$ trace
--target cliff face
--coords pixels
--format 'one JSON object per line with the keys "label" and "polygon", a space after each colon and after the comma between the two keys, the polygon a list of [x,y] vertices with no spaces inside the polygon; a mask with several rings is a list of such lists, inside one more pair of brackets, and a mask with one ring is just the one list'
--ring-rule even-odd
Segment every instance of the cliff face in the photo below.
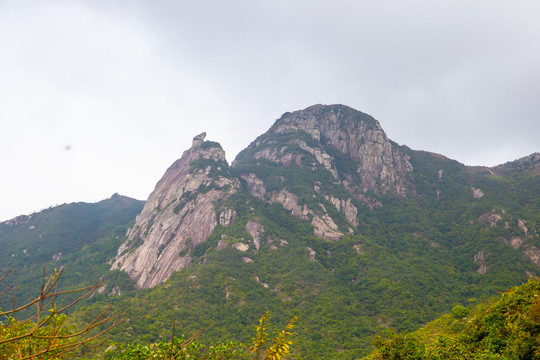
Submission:
{"label": "cliff face", "polygon": [[127,239],[121,246],[111,268],[125,271],[135,280],[138,287],[152,287],[168,279],[172,273],[188,265],[191,261],[188,250],[206,240],[218,223],[215,206],[216,201],[227,198],[238,190],[240,183],[229,175],[224,152],[219,144],[203,141],[205,133],[194,138],[192,148],[186,151],[165,173],[149,197],[141,213],[137,217],[134,227],[128,232]]}
{"label": "cliff face", "polygon": [[[273,130],[274,134],[283,134],[303,131],[311,135],[315,141],[332,148],[349,157],[357,163],[356,173],[362,178],[362,192],[372,191],[381,192],[391,191],[399,195],[405,195],[407,186],[407,174],[413,171],[406,155],[393,143],[387,137],[378,121],[367,115],[345,106],[339,105],[327,106],[315,105],[304,110],[288,114],[277,121]],[[337,177],[330,164],[335,160],[321,149],[319,157],[316,149],[310,149],[306,145],[306,149],[314,154],[319,162],[325,166]]]}
{"label": "cliff face", "polygon": [[[388,139],[378,122],[370,116],[341,105],[316,105],[303,110],[285,114],[277,120],[270,130],[261,136],[237,157],[232,166],[240,173],[252,195],[271,202],[278,202],[293,215],[310,221],[314,229],[314,235],[330,240],[337,240],[345,233],[353,233],[358,224],[358,206],[366,206],[371,209],[382,205],[376,196],[389,192],[404,197],[411,188],[410,181],[412,170],[408,155]],[[348,226],[339,226],[335,215],[329,213],[329,205],[344,216]],[[282,174],[267,169],[275,166],[281,169]]]}
{"label": "cliff face", "polygon": [[[135,280],[138,287],[152,287],[168,279],[173,272],[189,265],[192,260],[190,252],[196,245],[207,240],[218,224],[227,227],[235,223],[236,211],[234,207],[216,209],[216,204],[222,204],[236,192],[245,191],[269,203],[278,203],[292,215],[310,223],[315,236],[331,241],[337,241],[345,234],[354,234],[359,226],[358,215],[361,207],[372,209],[382,205],[376,196],[389,192],[403,197],[410,187],[408,180],[412,167],[406,154],[388,139],[377,121],[367,115],[342,105],[325,106],[317,105],[301,111],[285,114],[264,134],[239,155],[233,164],[235,176],[233,176],[225,160],[225,155],[219,144],[204,141],[205,133],[195,137],[191,148],[167,170],[148,199],[134,226],[129,232],[126,240],[119,249],[112,268],[125,271]],[[252,237],[257,250],[260,245],[259,237],[264,237],[264,229],[254,217],[249,224],[258,224],[257,231],[248,226],[247,231]]]}

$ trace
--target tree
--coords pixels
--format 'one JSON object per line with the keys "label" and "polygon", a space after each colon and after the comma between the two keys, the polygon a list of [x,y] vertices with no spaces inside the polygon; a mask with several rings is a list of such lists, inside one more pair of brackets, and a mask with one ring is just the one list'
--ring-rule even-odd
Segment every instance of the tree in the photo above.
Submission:
{"label": "tree", "polygon": [[[100,283],[96,285],[73,290],[59,291],[58,285],[63,269],[58,272],[56,268],[47,278],[45,268],[43,268],[42,282],[39,295],[33,299],[18,307],[15,306],[16,290],[13,296],[13,310],[4,311],[0,308],[0,354],[8,359],[64,359],[74,350],[82,346],[95,346],[94,341],[112,328],[127,320],[121,315],[112,316],[107,314],[108,308],[97,316],[81,330],[67,327],[65,311],[89,296],[97,289],[104,284]],[[82,293],[76,299],[63,306],[59,305],[57,301],[58,296],[75,293]],[[0,292],[0,296],[4,296],[11,288],[10,286]],[[23,313],[28,315],[21,320],[16,317]],[[0,283],[6,278],[10,271],[0,278]]]}

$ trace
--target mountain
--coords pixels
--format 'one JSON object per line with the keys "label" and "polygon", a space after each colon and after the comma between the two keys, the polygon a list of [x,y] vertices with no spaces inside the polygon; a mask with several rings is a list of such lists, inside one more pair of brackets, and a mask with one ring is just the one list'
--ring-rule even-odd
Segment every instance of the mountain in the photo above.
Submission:
{"label": "mountain", "polygon": [[[377,119],[343,105],[318,105],[282,115],[267,132],[258,137],[228,165],[221,145],[205,139],[204,133],[195,137],[192,145],[165,173],[142,208],[118,223],[118,233],[87,241],[97,264],[92,273],[108,282],[104,291],[91,299],[92,305],[80,310],[74,317],[83,319],[100,312],[107,304],[114,303],[114,311],[126,313],[132,321],[125,328],[113,330],[108,336],[115,342],[138,341],[148,343],[170,336],[173,319],[181,332],[192,335],[207,325],[200,338],[215,341],[250,339],[252,327],[267,309],[277,323],[286,323],[294,316],[299,316],[293,358],[354,359],[368,353],[373,337],[382,329],[414,330],[458,305],[470,305],[540,274],[540,240],[537,230],[540,219],[540,153],[494,167],[468,167],[442,155],[411,149],[388,139]],[[63,257],[61,263],[68,272],[81,273],[81,264]]]}
{"label": "mountain", "polygon": [[[11,268],[11,272],[1,285],[5,288],[8,283],[18,287],[17,300],[24,302],[39,292],[37,284],[41,279],[44,265],[48,274],[55,268],[59,269],[67,267],[68,271],[63,276],[64,286],[78,287],[97,283],[102,275],[106,273],[109,266],[107,262],[115,253],[127,229],[141,209],[144,203],[115,193],[111,198],[93,204],[83,203],[71,203],[49,208],[30,215],[25,215],[0,223],[0,274],[5,275]],[[6,309],[11,307],[13,299],[11,296],[0,297],[0,307]]]}
{"label": "mountain", "polygon": [[225,153],[218,143],[204,142],[205,133],[194,138],[192,148],[186,151],[166,172],[149,197],[133,228],[129,232],[127,239],[118,250],[118,256],[111,269],[120,269],[127,272],[136,282],[138,287],[151,287],[163,282],[174,272],[190,264],[191,257],[181,254],[184,250],[206,241],[217,225],[215,203],[227,199],[239,189],[241,183],[231,176],[225,158]]}
{"label": "mountain", "polygon": [[[439,155],[415,151],[390,141],[378,122],[372,117],[342,105],[325,106],[315,105],[304,110],[285,114],[264,134],[259,137],[237,156],[231,167],[226,163],[224,151],[218,143],[204,141],[205,133],[195,137],[192,148],[169,168],[154,190],[125,241],[120,248],[112,268],[126,271],[137,283],[138,287],[152,287],[168,279],[172,273],[189,265],[193,259],[190,253],[197,245],[206,241],[218,225],[228,227],[234,223],[239,210],[228,200],[235,194],[250,195],[270,204],[279,204],[292,215],[311,224],[315,236],[330,241],[337,241],[347,235],[367,233],[360,218],[368,216],[386,202],[397,203],[413,202],[417,205],[434,205],[432,211],[451,200],[469,201],[476,209],[492,201],[496,192],[504,189],[505,182],[494,177],[518,173],[538,173],[540,158],[538,154],[493,168],[470,168]],[[247,215],[245,230],[252,241],[239,246],[251,246],[259,251],[262,237],[269,241],[260,217]],[[476,219],[496,226],[505,210],[493,208]],[[524,246],[526,255],[535,260],[539,248],[532,244]],[[493,194],[482,200],[485,194],[482,188],[473,186],[477,182],[493,187]],[[525,238],[506,239],[508,243],[526,243],[529,234],[525,232]],[[478,262],[485,263],[484,251],[480,249],[476,255]],[[525,229],[524,220],[513,220],[521,229]],[[420,238],[422,225],[411,232]],[[419,209],[412,209],[419,215],[423,212]]]}

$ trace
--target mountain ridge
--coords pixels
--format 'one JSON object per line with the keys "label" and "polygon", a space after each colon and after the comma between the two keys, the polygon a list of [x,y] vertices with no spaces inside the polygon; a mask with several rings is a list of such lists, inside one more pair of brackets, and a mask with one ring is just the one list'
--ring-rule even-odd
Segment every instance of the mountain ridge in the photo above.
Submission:
{"label": "mountain ridge", "polygon": [[[205,140],[205,133],[196,136],[190,149],[168,169],[144,205],[138,203],[102,239],[88,238],[74,230],[68,233],[82,247],[47,264],[76,275],[68,283],[83,284],[82,279],[90,271],[93,279],[103,279],[106,285],[76,317],[97,314],[108,305],[131,318],[130,325],[109,335],[115,342],[153,342],[170,335],[172,320],[186,334],[198,332],[201,323],[210,325],[202,336],[211,341],[230,339],[249,341],[251,327],[267,309],[278,323],[299,315],[294,358],[354,359],[366,354],[375,335],[382,329],[414,330],[459,304],[471,304],[539,275],[540,269],[540,177],[536,171],[539,159],[534,153],[500,168],[473,168],[441,155],[412,149],[394,142],[380,132],[378,122],[365,114],[341,105],[320,105],[282,115],[267,132],[256,138],[229,167],[220,144]],[[18,245],[0,233],[0,250],[5,252],[2,262],[20,260],[19,267],[29,266],[26,257],[9,258]],[[21,224],[21,235],[34,239],[29,224]],[[81,230],[76,222],[63,224]],[[68,217],[69,213],[57,212],[56,217]],[[134,263],[139,267],[129,275],[122,267],[132,272]],[[366,162],[361,154],[372,154]]]}
{"label": "mountain ridge", "polygon": [[[371,211],[384,205],[383,197],[388,195],[406,198],[416,197],[419,190],[412,174],[415,170],[409,159],[415,154],[425,154],[445,162],[455,163],[466,176],[471,177],[478,168],[471,168],[438,154],[413,150],[389,140],[378,121],[368,115],[343,105],[322,105],[318,104],[299,111],[285,113],[263,134],[237,155],[230,168],[219,143],[204,141],[206,133],[196,136],[191,147],[166,172],[147,201],[145,206],[118,252],[111,269],[119,269],[127,272],[137,283],[138,287],[152,287],[168,279],[173,272],[190,265],[193,258],[190,252],[199,244],[204,243],[218,225],[226,227],[234,224],[237,213],[236,208],[224,204],[234,193],[247,191],[253,196],[266,202],[279,204],[292,215],[310,223],[313,229],[313,235],[329,241],[337,241],[347,234],[357,234],[360,223],[359,215],[364,207]],[[534,154],[497,167],[482,169],[492,175],[516,168],[525,171],[538,169],[540,157]],[[248,219],[245,229],[253,245],[258,251],[265,228],[257,218]],[[470,186],[469,190],[473,198],[481,198],[485,195],[482,189]],[[443,169],[438,169],[437,175],[439,186],[445,174]],[[441,188],[433,189],[437,200],[444,196]]]}

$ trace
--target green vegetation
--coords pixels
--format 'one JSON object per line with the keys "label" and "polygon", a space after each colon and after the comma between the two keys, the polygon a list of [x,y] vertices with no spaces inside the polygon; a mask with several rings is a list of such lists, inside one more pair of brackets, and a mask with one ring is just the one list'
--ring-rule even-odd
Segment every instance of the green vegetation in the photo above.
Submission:
{"label": "green vegetation", "polygon": [[364,359],[366,360],[393,359],[469,359],[473,360],[488,359],[540,359],[540,282],[532,280],[519,287],[515,287],[505,292],[497,299],[480,305],[474,308],[468,318],[468,311],[463,307],[454,307],[451,314],[444,316],[423,328],[413,333],[399,333],[388,331],[384,337],[379,337],[374,343],[376,350]]}
{"label": "green vegetation", "polygon": [[[399,148],[410,157],[414,172],[408,175],[407,195],[402,197],[380,191],[364,191],[358,163],[330,146],[328,138],[317,141],[303,130],[291,134],[264,134],[239,155],[235,166],[202,158],[191,163],[191,171],[208,173],[212,178],[233,177],[241,183],[241,189],[215,203],[217,224],[222,211],[234,209],[234,223],[227,226],[217,225],[206,241],[176,250],[191,263],[153,289],[134,289],[132,280],[124,272],[110,271],[110,264],[143,203],[117,196],[97,204],[73,204],[47,209],[15,224],[0,223],[0,272],[14,267],[11,280],[18,285],[17,302],[24,302],[36,296],[34,285],[42,266],[66,269],[63,287],[73,289],[105,281],[99,292],[71,308],[65,323],[80,328],[111,306],[111,314],[125,314],[129,321],[103,335],[111,349],[106,353],[80,349],[79,357],[131,358],[152,356],[166,358],[172,353],[203,357],[239,355],[233,352],[254,345],[252,328],[268,310],[275,322],[287,330],[287,321],[298,316],[295,334],[284,334],[276,348],[284,350],[291,340],[290,359],[358,359],[370,352],[374,339],[378,358],[459,358],[458,353],[473,359],[482,356],[472,348],[474,344],[486,357],[534,358],[536,324],[528,322],[515,323],[523,316],[493,315],[497,312],[512,314],[514,308],[528,320],[535,319],[534,300],[516,301],[505,310],[501,307],[486,318],[478,317],[492,307],[475,307],[498,293],[538,275],[540,204],[540,174],[520,170],[535,167],[510,165],[503,171],[470,168],[439,155]],[[173,197],[154,211],[158,214],[169,207],[178,215],[201,194],[222,189],[214,182]],[[314,236],[314,216],[329,215],[344,236],[331,242]],[[282,191],[306,213],[294,216],[279,203],[267,201]],[[265,200],[252,195],[244,175],[253,174],[264,183]],[[368,128],[376,125],[374,118],[339,107],[351,122],[362,120]],[[334,201],[348,201],[357,211],[355,227]],[[257,246],[246,225],[257,222],[262,230]],[[316,159],[322,152],[332,157],[332,173]],[[188,336],[199,333],[195,338],[171,337],[172,325]],[[13,292],[1,299],[0,307],[10,308]],[[474,198],[471,188],[481,189],[485,196]],[[514,299],[521,290],[512,290],[505,298]],[[265,356],[269,346],[255,351],[256,355]],[[210,149],[220,144],[205,141],[202,146]],[[258,339],[266,338],[259,322]],[[396,329],[379,338],[382,329]],[[535,282],[529,282],[524,291],[537,286]],[[266,150],[268,159],[255,154]],[[442,353],[443,347],[454,353]]]}
{"label": "green vegetation", "polygon": [[[67,271],[63,278],[64,289],[75,289],[98,283],[102,277],[119,280],[118,285],[122,292],[133,288],[128,277],[109,272],[110,266],[107,262],[115,255],[127,230],[134,220],[136,215],[142,210],[143,202],[115,194],[111,198],[94,204],[76,203],[61,205],[34,214],[24,222],[17,224],[0,223],[0,274],[4,274],[13,269],[6,281],[17,286],[17,304],[25,303],[39,295],[34,284],[41,279],[42,267],[63,269]],[[12,308],[12,298],[6,294],[0,301],[0,308]],[[107,285],[114,286],[108,280]],[[66,298],[71,299],[70,294]]]}
{"label": "green vegetation", "polygon": [[[66,325],[66,316],[64,312],[83,299],[91,295],[101,284],[94,286],[68,291],[58,291],[58,282],[62,273],[56,270],[47,278],[44,270],[39,295],[34,299],[20,306],[7,311],[0,310],[0,354],[3,359],[63,359],[68,357],[73,351],[82,346],[89,346],[98,338],[109,330],[126,321],[119,316],[108,316],[106,310],[78,329]],[[77,299],[64,305],[59,305],[58,298],[67,294],[77,294]],[[31,310],[33,314],[22,320],[18,316],[26,309]],[[3,276],[0,281],[4,280],[9,273]],[[0,296],[5,294],[4,290]]]}

